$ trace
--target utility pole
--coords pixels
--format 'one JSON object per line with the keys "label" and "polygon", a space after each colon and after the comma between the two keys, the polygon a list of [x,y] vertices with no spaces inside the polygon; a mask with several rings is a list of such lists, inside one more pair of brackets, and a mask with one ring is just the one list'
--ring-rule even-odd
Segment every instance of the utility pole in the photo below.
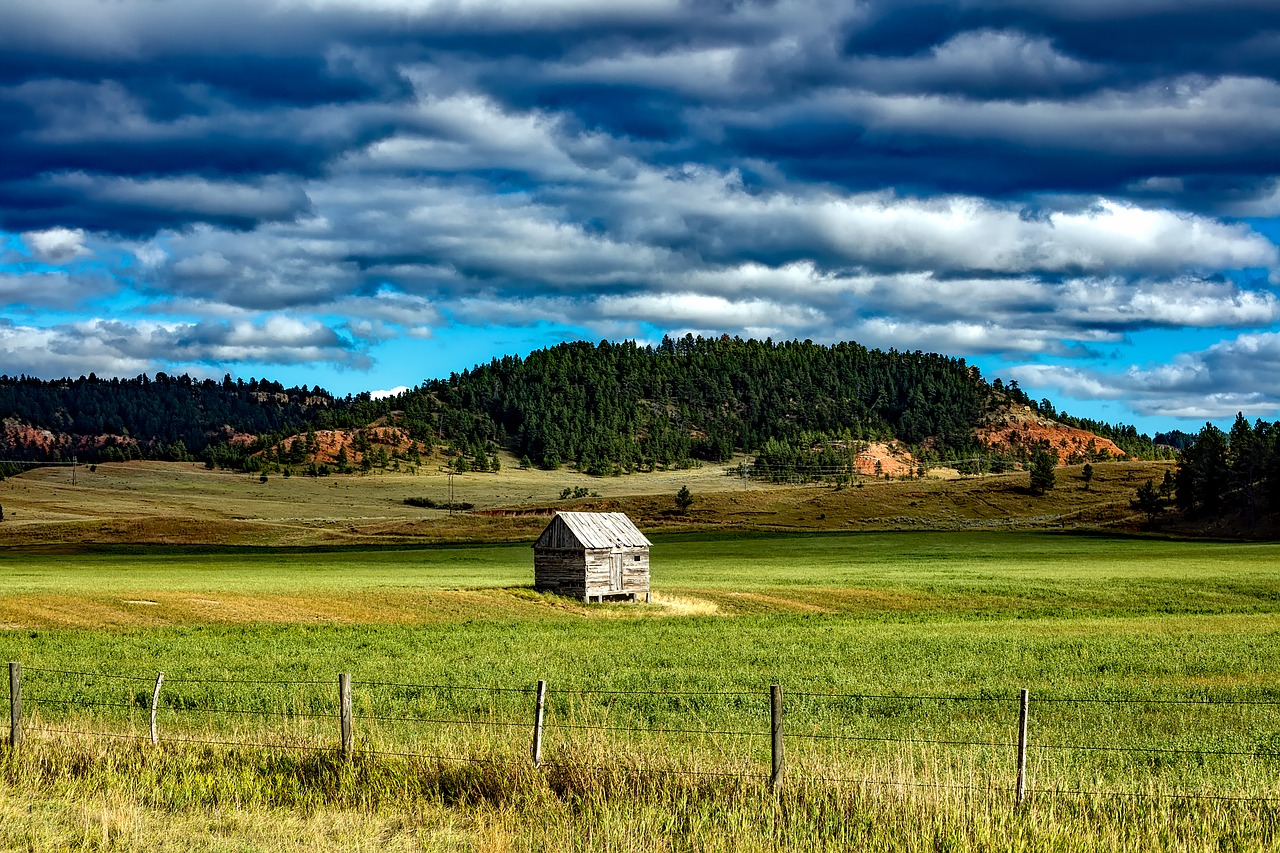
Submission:
{"label": "utility pole", "polygon": [[72,484],[74,487],[77,483],[77,469],[78,459],[76,455],[73,455],[72,460]]}

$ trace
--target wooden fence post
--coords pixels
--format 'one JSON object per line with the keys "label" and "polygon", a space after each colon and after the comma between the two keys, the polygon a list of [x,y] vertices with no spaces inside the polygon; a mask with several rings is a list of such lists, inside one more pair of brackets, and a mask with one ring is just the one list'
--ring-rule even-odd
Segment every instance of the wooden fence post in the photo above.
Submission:
{"label": "wooden fence post", "polygon": [[157,715],[158,705],[162,685],[164,678],[164,672],[158,672],[151,703],[150,712],[150,729],[151,743],[154,745],[158,744]]}
{"label": "wooden fence post", "polygon": [[535,768],[539,767],[541,762],[544,713],[545,707],[546,684],[545,680],[539,680],[537,686],[532,751],[532,760]]}
{"label": "wooden fence post", "polygon": [[340,673],[339,678],[341,742],[342,755],[346,758],[350,758],[352,754],[353,740],[351,678],[349,673]]}
{"label": "wooden fence post", "polygon": [[10,745],[15,748],[19,746],[23,740],[22,717],[21,684],[21,664],[17,662],[9,662],[10,704]]}
{"label": "wooden fence post", "polygon": [[782,690],[780,685],[774,684],[770,688],[771,746],[771,767],[770,786],[776,790],[781,786],[783,779],[783,719]]}
{"label": "wooden fence post", "polygon": [[1028,727],[1029,693],[1028,689],[1021,689],[1020,694],[1020,705],[1018,743],[1016,793],[1016,804],[1020,805],[1024,802],[1025,794],[1026,756]]}

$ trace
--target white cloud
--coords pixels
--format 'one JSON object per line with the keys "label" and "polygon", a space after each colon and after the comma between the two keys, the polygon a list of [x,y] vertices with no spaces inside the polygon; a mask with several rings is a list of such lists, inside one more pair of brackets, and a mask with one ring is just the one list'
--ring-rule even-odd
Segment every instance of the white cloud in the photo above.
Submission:
{"label": "white cloud", "polygon": [[909,139],[914,149],[926,155],[932,146],[1001,144],[1013,159],[1019,151],[1034,152],[1037,158],[1072,155],[1090,157],[1102,168],[1115,158],[1148,158],[1157,170],[1163,162],[1184,163],[1188,157],[1200,158],[1196,168],[1235,166],[1241,157],[1265,156],[1280,131],[1280,82],[1258,77],[1181,75],[1130,88],[1097,88],[1072,97],[999,98],[935,92],[877,91],[857,83],[814,90],[804,96],[759,109],[705,107],[697,115],[704,133],[742,129],[772,134],[778,129],[836,124],[880,140]]}
{"label": "white cloud", "polygon": [[369,392],[372,399],[380,399],[397,396],[409,390],[408,386],[401,385],[390,389],[380,390],[376,390]]}
{"label": "white cloud", "polygon": [[370,363],[368,356],[321,323],[276,316],[256,321],[222,321],[187,323],[94,319],[51,326],[18,325],[11,322],[0,323],[0,361],[12,372],[43,376],[82,375],[92,371],[105,376],[125,376],[160,369],[198,372],[211,365],[260,364],[304,364],[316,361],[365,369]]}
{"label": "white cloud", "polygon": [[[342,316],[353,337],[373,342],[404,334],[427,337],[445,312],[472,323],[572,322],[593,330],[654,326],[833,339],[839,335],[871,335],[883,345],[946,343],[952,351],[1072,353],[1077,345],[1119,341],[1126,329],[1153,327],[1263,326],[1280,320],[1280,303],[1272,292],[1189,273],[1228,267],[1277,267],[1277,247],[1246,226],[1104,200],[1029,218],[1013,207],[962,196],[923,200],[889,194],[751,194],[731,175],[699,170],[665,172],[647,169],[616,183],[595,211],[611,223],[602,234],[574,221],[579,201],[569,193],[552,205],[527,192],[495,196],[481,189],[428,178],[414,184],[356,173],[309,187],[315,215],[292,222],[268,223],[241,235],[208,226],[161,235],[141,248],[160,261],[153,280],[173,294],[248,311],[270,308]],[[752,252],[773,262],[732,260]]]}
{"label": "white cloud", "polygon": [[84,230],[55,227],[47,230],[23,232],[20,237],[38,259],[47,263],[61,264],[90,254],[85,245],[86,234]]}
{"label": "white cloud", "polygon": [[705,260],[772,256],[781,260],[813,258],[822,265],[953,272],[1084,274],[1175,274],[1256,267],[1274,270],[1280,265],[1280,253],[1275,244],[1245,226],[1174,211],[1145,209],[1122,201],[1100,199],[1086,208],[1047,210],[1040,216],[1028,217],[1017,207],[972,197],[954,196],[919,199],[888,192],[839,194],[833,192],[753,193],[742,186],[736,175],[693,168],[685,173],[645,173],[618,192],[614,208],[615,232],[651,243],[691,244]]}
{"label": "white cloud", "polygon": [[851,64],[849,78],[851,85],[886,91],[981,91],[987,94],[1053,92],[1101,79],[1105,73],[1105,68],[1062,54],[1048,39],[1031,37],[1018,31],[983,29],[961,32],[931,48],[926,54],[906,57],[879,57],[857,58]]}
{"label": "white cloud", "polygon": [[214,181],[192,175],[145,179],[111,177],[74,172],[49,175],[48,186],[72,190],[95,202],[103,202],[130,208],[168,212],[180,212],[198,218],[240,217],[249,220],[271,220],[291,217],[306,209],[308,201],[302,188],[279,176],[256,179],[248,182]]}
{"label": "white cloud", "polygon": [[745,86],[743,62],[751,59],[747,51],[738,47],[707,47],[695,49],[687,48],[655,52],[628,51],[617,55],[594,56],[578,63],[563,62],[554,64],[543,70],[549,79],[589,83],[593,85],[608,84],[642,85],[707,96],[722,97],[744,90]]}
{"label": "white cloud", "polygon": [[19,305],[28,309],[39,308],[52,308],[62,310],[73,310],[97,299],[109,297],[120,290],[119,284],[104,275],[74,274],[59,270],[47,272],[17,274],[0,272],[0,300],[12,311],[16,311]]}
{"label": "white cloud", "polygon": [[1196,352],[1179,354],[1166,364],[1134,365],[1119,373],[1086,367],[1057,365],[1020,365],[1007,372],[1024,385],[1055,389],[1078,399],[1120,399],[1139,414],[1198,420],[1228,418],[1239,412],[1251,417],[1276,418],[1280,413],[1280,332],[1247,333]]}

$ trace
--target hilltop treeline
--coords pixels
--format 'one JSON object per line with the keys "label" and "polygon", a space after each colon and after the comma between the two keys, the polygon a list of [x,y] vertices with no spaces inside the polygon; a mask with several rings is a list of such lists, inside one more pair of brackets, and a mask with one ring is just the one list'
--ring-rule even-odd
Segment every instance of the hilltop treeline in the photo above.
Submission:
{"label": "hilltop treeline", "polygon": [[1239,413],[1229,433],[1207,423],[1194,438],[1188,439],[1180,455],[1175,482],[1177,507],[1192,518],[1222,518],[1238,514],[1250,526],[1263,516],[1280,513],[1280,422],[1267,422],[1260,419],[1251,424]]}
{"label": "hilltop treeline", "polygon": [[633,343],[569,343],[533,352],[527,358],[507,357],[423,386],[398,398],[367,404],[400,409],[412,433],[434,433],[465,446],[496,442],[539,465],[552,468],[570,460],[592,473],[641,469],[691,460],[724,461],[736,452],[753,452],[770,442],[810,442],[813,435],[855,440],[898,439],[913,445],[928,439],[939,454],[971,450],[974,430],[992,396],[992,390],[964,360],[926,353],[871,350],[850,342],[827,346],[809,343],[668,337],[657,347]]}
{"label": "hilltop treeline", "polygon": [[[315,416],[315,404],[325,404],[330,398],[325,391],[303,387],[288,388],[269,380],[202,380],[158,373],[153,378],[143,375],[133,379],[87,377],[46,381],[24,376],[0,376],[0,417],[4,417],[6,429],[0,432],[0,458],[17,460],[61,461],[75,455],[83,461],[112,461],[135,458],[186,460],[206,453],[211,446],[226,443],[228,430],[247,434],[288,433],[303,429]],[[52,434],[47,436],[9,427],[29,426]]]}
{"label": "hilltop treeline", "polygon": [[[684,336],[651,347],[633,342],[564,343],[520,357],[510,356],[423,384],[393,398],[373,399],[368,393],[336,399],[319,388],[287,387],[268,380],[198,380],[161,374],[126,380],[85,377],[48,382],[26,377],[0,377],[0,417],[7,419],[0,458],[58,460],[76,452],[84,462],[126,458],[203,459],[218,466],[242,467],[261,449],[277,452],[288,437],[321,429],[362,428],[376,422],[402,427],[424,453],[438,446],[457,459],[485,460],[490,469],[498,446],[510,449],[527,464],[552,468],[571,462],[589,473],[604,474],[727,460],[736,453],[763,453],[772,468],[790,459],[803,468],[816,455],[847,460],[850,449],[863,442],[898,440],[935,459],[962,458],[982,451],[972,432],[986,414],[1006,404],[1024,404],[1052,412],[1049,401],[1031,402],[1016,384],[988,383],[962,359],[927,353],[871,350],[852,342],[830,345]],[[1151,440],[1131,429],[1088,423],[1138,456]],[[14,423],[51,431],[52,439],[10,428]],[[256,435],[256,441],[232,441],[234,433]]]}

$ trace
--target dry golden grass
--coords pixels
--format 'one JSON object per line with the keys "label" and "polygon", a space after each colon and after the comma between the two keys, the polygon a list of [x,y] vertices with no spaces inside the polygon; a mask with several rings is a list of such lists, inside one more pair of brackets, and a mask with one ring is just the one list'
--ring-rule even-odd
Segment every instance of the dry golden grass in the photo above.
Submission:
{"label": "dry golden grass", "polygon": [[[1153,463],[1098,463],[1091,488],[1084,490],[1078,467],[1058,469],[1058,487],[1042,497],[1028,494],[1026,473],[963,479],[929,477],[923,480],[863,480],[855,487],[781,486],[724,475],[724,466],[709,465],[689,470],[597,478],[566,471],[521,470],[510,461],[499,473],[456,475],[452,499],[474,505],[479,513],[451,513],[405,506],[406,497],[428,497],[442,503],[450,498],[448,476],[437,470],[314,478],[270,476],[269,481],[185,463],[136,462],[100,465],[94,473],[82,468],[73,487],[69,469],[38,469],[0,483],[0,502],[5,510],[0,543],[14,545],[112,543],[281,545],[290,546],[408,542],[520,541],[534,538],[546,522],[546,513],[561,508],[627,511],[648,530],[728,529],[794,530],[1001,529],[1005,528],[1138,526],[1142,520],[1129,505],[1137,487],[1148,478],[1159,480],[1169,465]],[[677,512],[673,495],[686,484],[697,498],[687,514]],[[574,500],[559,499],[564,488],[586,488],[593,496]]]}
{"label": "dry golden grass", "polygon": [[184,592],[155,591],[143,593],[144,598],[101,595],[28,595],[0,597],[0,628],[48,629],[56,628],[112,630],[187,625],[420,625],[456,621],[481,612],[486,619],[537,618],[569,613],[598,618],[644,618],[676,612],[688,615],[706,615],[719,610],[714,603],[689,599],[661,599],[652,607],[631,605],[587,608],[575,599],[536,593],[526,588],[463,590],[383,590],[375,592],[292,594],[214,592],[195,595]]}
{"label": "dry golden grass", "polygon": [[860,766],[816,764],[806,769],[836,777],[851,771],[885,783],[793,779],[776,793],[760,778],[706,775],[731,768],[704,754],[692,760],[689,776],[636,772],[646,756],[620,753],[614,744],[583,744],[579,760],[552,762],[537,772],[516,755],[485,764],[453,764],[359,755],[349,764],[333,755],[257,754],[192,747],[116,747],[110,759],[95,745],[65,739],[29,744],[20,762],[7,755],[0,781],[0,848],[17,850],[350,851],[792,851],[861,849],[927,851],[1205,851],[1273,849],[1278,815],[1266,802],[1192,801],[1156,797],[1034,796],[1023,808],[1013,808],[1010,791],[989,782],[982,768],[950,768],[900,757],[870,758]]}

